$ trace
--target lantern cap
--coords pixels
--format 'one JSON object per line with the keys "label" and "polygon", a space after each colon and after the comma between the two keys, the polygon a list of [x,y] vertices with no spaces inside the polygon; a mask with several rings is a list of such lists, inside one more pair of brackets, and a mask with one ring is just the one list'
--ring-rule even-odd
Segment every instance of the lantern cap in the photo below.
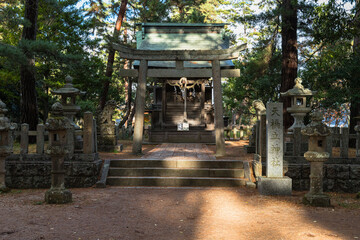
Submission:
{"label": "lantern cap", "polygon": [[306,126],[301,129],[301,133],[306,136],[319,136],[324,137],[330,135],[331,132],[330,131],[329,127],[325,125],[322,121],[323,119],[323,115],[319,110],[315,110],[314,112],[310,114],[311,116],[312,122]]}
{"label": "lantern cap", "polygon": [[301,78],[297,78],[294,80],[295,84],[294,87],[283,93],[281,93],[279,94],[283,97],[292,96],[311,96],[315,94],[316,92],[304,87],[302,84],[302,80]]}

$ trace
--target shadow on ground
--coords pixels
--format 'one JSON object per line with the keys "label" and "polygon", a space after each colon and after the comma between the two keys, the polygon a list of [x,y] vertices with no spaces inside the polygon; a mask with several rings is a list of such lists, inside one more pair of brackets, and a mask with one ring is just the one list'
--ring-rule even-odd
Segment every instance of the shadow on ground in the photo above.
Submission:
{"label": "shadow on ground", "polygon": [[42,202],[45,190],[22,190],[8,194],[0,194],[0,239],[7,239],[148,239],[152,240],[159,239],[230,239],[355,239],[360,236],[360,230],[358,224],[360,220],[360,210],[338,207],[334,208],[316,208],[305,206],[299,203],[304,193],[295,192],[292,197],[278,197],[260,196],[255,189],[237,188],[203,188],[199,189],[189,188],[131,188],[112,187],[104,189],[72,189],[74,202],[67,205],[47,205]]}

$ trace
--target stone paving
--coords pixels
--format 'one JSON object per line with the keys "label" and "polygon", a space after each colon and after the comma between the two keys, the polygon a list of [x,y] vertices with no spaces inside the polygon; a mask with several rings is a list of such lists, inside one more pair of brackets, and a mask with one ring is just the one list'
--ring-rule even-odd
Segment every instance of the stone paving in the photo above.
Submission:
{"label": "stone paving", "polygon": [[205,144],[193,143],[163,143],[151,150],[145,155],[141,159],[157,159],[178,160],[217,160],[213,154]]}

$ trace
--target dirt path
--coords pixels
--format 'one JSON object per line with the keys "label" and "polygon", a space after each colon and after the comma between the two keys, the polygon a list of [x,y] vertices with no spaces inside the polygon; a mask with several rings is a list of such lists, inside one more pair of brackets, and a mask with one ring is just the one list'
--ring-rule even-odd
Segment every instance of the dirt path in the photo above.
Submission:
{"label": "dirt path", "polygon": [[107,240],[114,239],[142,239],[157,240],[182,239],[195,240],[200,239],[213,240],[219,240],[284,239],[360,239],[360,202],[353,199],[355,195],[332,195],[334,208],[316,208],[305,206],[299,203],[304,193],[295,192],[292,197],[274,197],[260,196],[255,189],[237,188],[230,189],[226,188],[179,189],[169,188],[129,188],[111,187],[104,189],[72,189],[74,202],[67,205],[48,205],[42,202],[45,190],[24,190],[0,195],[0,239],[27,239],[31,240],[40,239],[62,239],[66,240],[93,239]]}

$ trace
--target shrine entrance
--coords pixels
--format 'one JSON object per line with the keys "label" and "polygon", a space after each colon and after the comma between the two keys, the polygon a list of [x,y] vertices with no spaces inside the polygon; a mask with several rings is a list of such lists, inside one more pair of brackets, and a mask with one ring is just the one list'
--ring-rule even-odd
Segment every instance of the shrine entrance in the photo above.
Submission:
{"label": "shrine entrance", "polygon": [[154,103],[152,109],[148,110],[151,114],[151,129],[149,133],[149,138],[150,142],[162,143],[166,142],[181,143],[215,143],[214,128],[214,109],[212,103],[212,88],[209,80],[191,80],[183,77],[178,80],[162,80],[159,85],[154,88]]}
{"label": "shrine entrance", "polygon": [[145,110],[151,113],[151,121],[150,142],[181,142],[216,143],[216,155],[221,156],[225,154],[223,111],[221,84],[221,77],[237,77],[241,75],[239,69],[235,69],[231,59],[238,59],[240,51],[245,49],[245,45],[229,49],[228,39],[224,33],[224,24],[156,24],[149,23],[141,25],[143,29],[137,33],[137,50],[113,43],[113,48],[118,51],[122,58],[134,61],[134,69],[120,69],[120,76],[138,78],[134,134],[133,139],[133,153],[137,154],[142,152],[142,147],[145,105],[145,98],[147,86],[146,81],[147,77],[154,78],[152,107]]}

